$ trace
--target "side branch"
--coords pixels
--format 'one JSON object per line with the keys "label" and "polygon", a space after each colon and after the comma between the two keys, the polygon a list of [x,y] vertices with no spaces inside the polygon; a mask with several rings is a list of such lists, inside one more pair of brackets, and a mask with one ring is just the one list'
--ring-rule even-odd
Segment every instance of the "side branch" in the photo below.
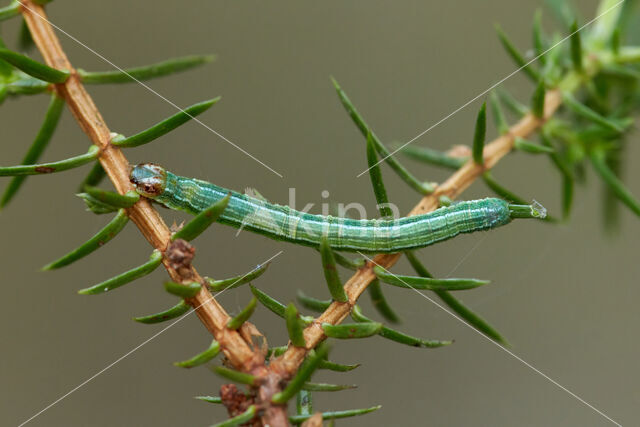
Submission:
{"label": "side branch", "polygon": [[[547,92],[544,105],[544,114],[542,119],[536,117],[530,113],[524,116],[521,120],[511,127],[508,132],[486,145],[483,153],[484,165],[478,165],[471,159],[433,192],[425,197],[410,211],[409,216],[427,213],[433,211],[439,207],[439,200],[441,196],[446,196],[452,199],[456,198],[478,178],[484,172],[492,168],[507,154],[513,149],[515,137],[525,138],[541,126],[549,118],[553,115],[562,103],[562,97],[559,90],[552,90]],[[374,265],[379,265],[387,269],[392,267],[399,260],[400,254],[382,254],[376,256],[373,261],[368,263],[354,274],[344,285],[344,289],[348,296],[349,303],[333,302],[322,315],[303,331],[306,342],[306,348],[290,346],[284,354],[271,363],[271,369],[285,376],[289,376],[296,372],[309,350],[314,348],[326,337],[320,325],[324,323],[338,324],[348,316],[354,304],[367,287],[376,277],[373,271]]]}
{"label": "side branch", "polygon": [[[22,0],[22,14],[29,28],[35,43],[48,65],[54,68],[70,71],[71,75],[65,83],[55,85],[55,90],[64,98],[77,122],[90,139],[101,151],[99,160],[120,195],[134,189],[129,180],[130,166],[122,151],[111,144],[111,133],[95,104],[85,89],[76,71],[69,61],[42,7],[29,0]],[[250,371],[261,366],[264,362],[262,356],[252,348],[238,332],[228,329],[226,325],[230,317],[219,303],[213,297],[206,286],[202,286],[200,293],[186,301],[196,309],[196,313],[202,322],[220,343],[226,356],[239,369]],[[167,249],[172,234],[160,216],[147,200],[142,199],[126,212],[152,246],[164,253]],[[192,266],[179,271],[172,267],[165,256],[163,263],[173,281],[181,283],[187,280],[204,283],[203,279]]]}

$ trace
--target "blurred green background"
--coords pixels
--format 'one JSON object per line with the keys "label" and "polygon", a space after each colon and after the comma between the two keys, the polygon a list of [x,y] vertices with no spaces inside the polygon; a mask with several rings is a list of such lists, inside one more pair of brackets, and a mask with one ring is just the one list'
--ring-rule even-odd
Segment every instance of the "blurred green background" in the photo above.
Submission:
{"label": "blurred green background", "polygon": [[[335,202],[360,202],[373,212],[374,200],[368,177],[355,178],[366,166],[363,139],[340,105],[328,77],[334,75],[384,142],[410,139],[515,69],[494,36],[493,23],[500,23],[521,49],[530,46],[530,23],[541,1],[327,1],[171,1],[137,2],[114,0],[107,2],[54,2],[47,8],[51,21],[122,68],[192,53],[217,53],[217,62],[187,73],[149,82],[153,89],[182,107],[219,95],[224,98],[200,119],[283,175],[281,179],[196,123],[189,123],[151,145],[126,151],[130,162],[155,161],[180,174],[203,178],[237,191],[252,186],[274,202],[287,203],[289,188],[296,188],[298,207],[314,202],[318,213],[324,189]],[[640,221],[623,208],[618,236],[607,236],[601,227],[601,183],[589,170],[586,187],[578,188],[573,216],[568,225],[555,226],[524,220],[495,231],[465,236],[422,250],[419,254],[434,274],[492,279],[491,285],[456,295],[499,329],[512,344],[512,351],[622,424],[637,424],[640,404],[638,284]],[[161,270],[122,289],[99,296],[79,296],[76,291],[145,261],[150,249],[133,225],[102,250],[66,269],[45,273],[38,269],[88,238],[108,220],[85,212],[83,202],[73,195],[87,168],[56,175],[30,178],[16,200],[0,214],[2,233],[0,272],[2,287],[0,381],[0,412],[3,426],[19,424],[165,327],[136,324],[130,318],[163,310],[175,302],[161,287],[166,274]],[[455,345],[435,350],[410,348],[379,338],[335,343],[332,360],[363,365],[347,375],[321,371],[315,381],[359,384],[359,389],[332,394],[315,393],[316,410],[345,409],[384,404],[379,412],[352,420],[338,421],[337,425],[401,425],[584,426],[609,425],[604,418],[436,306],[411,291],[388,287],[385,292],[404,320],[401,329],[426,338],[455,339]],[[217,395],[221,380],[204,367],[184,371],[170,365],[205,349],[211,337],[192,314],[32,421],[32,426],[121,425],[141,426],[208,425],[225,417],[224,408],[194,400],[194,395]],[[197,240],[196,266],[202,274],[220,278],[244,273],[279,251],[284,251],[255,285],[284,302],[292,300],[297,288],[321,298],[327,295],[317,254],[311,249],[301,248],[217,226]],[[111,129],[130,135],[175,112],[170,105],[138,84],[88,88]],[[546,158],[513,154],[499,164],[494,175],[524,197],[538,199],[556,216],[560,206],[560,179]],[[17,164],[36,133],[47,104],[46,96],[6,100],[0,116],[2,131],[1,165]],[[479,100],[414,142],[439,149],[470,142]],[[86,151],[88,142],[67,111],[45,158],[51,161]],[[90,70],[110,69],[110,65],[62,34],[58,34],[74,66]],[[252,318],[274,346],[286,343],[284,322],[261,307]],[[389,195],[406,213],[419,198],[385,167]],[[631,137],[624,179],[638,196],[640,171],[630,166],[640,155],[636,132]],[[251,298],[248,288],[225,292],[220,299],[228,311],[237,311]],[[504,84],[526,101],[533,88],[520,73]],[[406,164],[424,180],[443,180],[448,174],[406,160]],[[13,20],[1,28],[7,44],[14,47],[19,21]],[[491,193],[479,182],[464,194],[471,200]],[[593,17],[596,0],[581,1],[579,5],[584,17]],[[168,224],[186,217],[164,209],[161,213]],[[367,294],[362,298],[364,310],[373,316]],[[410,273],[404,260],[394,271]],[[545,27],[552,28],[553,20],[545,13]]]}

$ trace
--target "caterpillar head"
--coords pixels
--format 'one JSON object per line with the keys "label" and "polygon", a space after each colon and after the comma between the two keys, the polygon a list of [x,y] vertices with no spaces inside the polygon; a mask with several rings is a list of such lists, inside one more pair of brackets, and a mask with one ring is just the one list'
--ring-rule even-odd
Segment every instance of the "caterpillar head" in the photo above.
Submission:
{"label": "caterpillar head", "polygon": [[136,191],[144,197],[154,198],[162,194],[165,188],[166,176],[166,171],[161,166],[150,163],[143,163],[134,166],[130,174],[130,180],[135,186]]}

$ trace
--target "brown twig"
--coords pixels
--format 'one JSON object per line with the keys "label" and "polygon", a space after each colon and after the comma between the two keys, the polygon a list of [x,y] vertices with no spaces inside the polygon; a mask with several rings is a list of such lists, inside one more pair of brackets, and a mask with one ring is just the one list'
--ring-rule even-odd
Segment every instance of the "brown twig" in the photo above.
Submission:
{"label": "brown twig", "polygon": [[[77,122],[93,143],[101,149],[99,160],[120,195],[134,189],[129,180],[130,165],[121,150],[111,144],[111,133],[105,122],[68,59],[42,7],[30,0],[22,0],[22,14],[28,26],[34,41],[47,64],[52,67],[69,71],[71,75],[65,83],[55,85],[55,89],[60,96],[64,98]],[[213,297],[206,286],[202,286],[199,293],[187,301],[196,311],[197,316],[220,343],[225,355],[235,367],[249,373],[264,364],[264,359],[241,334],[225,327],[230,317],[225,310]],[[128,215],[153,247],[165,253],[169,246],[171,232],[157,212],[146,199],[142,199],[128,210]],[[190,281],[204,282],[202,278],[191,265],[178,271],[170,265],[170,261],[165,256],[163,263],[172,280],[179,283]]]}
{"label": "brown twig", "polygon": [[[545,99],[544,120],[537,118],[531,114],[527,114],[517,123],[510,128],[509,132],[497,138],[485,146],[484,153],[484,165],[478,165],[471,159],[450,177],[431,194],[424,197],[411,211],[408,215],[414,215],[428,213],[438,208],[440,196],[445,196],[454,199],[473,183],[483,172],[493,167],[507,154],[513,149],[515,137],[526,137],[542,125],[546,119],[552,116],[561,104],[562,98],[559,90],[547,91]],[[344,288],[350,300],[344,303],[334,302],[304,331],[306,348],[297,347],[290,345],[285,353],[270,364],[271,369],[286,377],[295,373],[309,350],[314,348],[326,338],[321,327],[322,323],[338,324],[347,317],[359,297],[376,277],[372,270],[376,264],[388,269],[398,261],[400,254],[382,254],[377,256],[360,269],[345,283]]]}
{"label": "brown twig", "polygon": [[[198,295],[187,302],[196,309],[198,317],[220,343],[226,356],[236,368],[256,375],[262,381],[255,399],[264,411],[261,417],[263,425],[281,426],[287,424],[286,407],[269,404],[271,396],[281,390],[281,380],[291,377],[297,370],[309,350],[314,348],[326,338],[320,325],[324,323],[338,324],[349,314],[356,301],[375,277],[372,267],[377,264],[390,269],[397,261],[400,254],[388,254],[377,256],[354,274],[343,286],[350,300],[345,303],[333,302],[327,310],[311,325],[305,329],[306,349],[290,345],[287,351],[268,366],[264,366],[264,353],[253,346],[249,330],[258,333],[253,324],[236,332],[225,327],[230,317],[204,285]],[[56,68],[71,71],[71,76],[65,83],[56,85],[55,89],[66,101],[77,122],[95,145],[101,148],[100,162],[119,193],[123,194],[133,189],[129,179],[129,164],[120,149],[110,144],[110,131],[66,56],[42,8],[30,0],[23,0],[23,15],[35,42],[48,65]],[[509,129],[508,133],[496,139],[486,146],[484,152],[484,165],[478,165],[470,160],[432,193],[422,199],[408,215],[422,214],[435,210],[439,205],[439,196],[457,197],[485,171],[492,168],[498,161],[512,150],[515,137],[526,137],[542,125],[543,121],[529,114]],[[159,215],[147,200],[142,199],[127,211],[129,216],[152,246],[166,253],[169,247],[171,233]],[[173,281],[177,282],[196,281],[203,283],[202,278],[189,263],[176,270],[175,260],[169,261],[166,256],[163,263]],[[545,119],[553,115],[562,102],[559,90],[548,91],[545,100]]]}

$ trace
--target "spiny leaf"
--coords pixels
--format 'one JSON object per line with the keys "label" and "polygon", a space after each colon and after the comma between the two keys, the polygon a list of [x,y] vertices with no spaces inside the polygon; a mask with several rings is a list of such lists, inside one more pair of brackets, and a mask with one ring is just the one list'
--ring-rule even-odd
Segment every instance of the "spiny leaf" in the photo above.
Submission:
{"label": "spiny leaf", "polygon": [[239,415],[222,422],[216,424],[211,427],[228,427],[239,426],[248,422],[252,420],[256,416],[257,410],[256,405],[251,405],[246,411]]}
{"label": "spiny leaf", "polygon": [[201,289],[201,284],[197,282],[192,282],[187,284],[183,284],[170,281],[166,281],[164,285],[166,291],[174,295],[178,296],[182,298],[192,298],[196,296]]}
{"label": "spiny leaf", "polygon": [[613,33],[611,39],[611,50],[614,56],[618,56],[619,55],[620,47],[620,29],[616,28]]}
{"label": "spiny leaf", "polygon": [[21,6],[20,2],[14,0],[7,6],[0,8],[0,21],[4,21],[20,14],[20,10]]}
{"label": "spiny leaf", "polygon": [[519,204],[524,205],[528,203],[522,198],[516,195],[512,192],[499,184],[492,175],[491,171],[486,171],[482,176],[484,181],[490,189],[496,193],[499,196],[509,201]]}
{"label": "spiny leaf", "polygon": [[411,145],[406,145],[400,149],[401,152],[411,158],[430,164],[456,170],[466,163],[467,158],[451,156],[441,151],[431,149],[427,147],[423,147]]}
{"label": "spiny leaf", "polygon": [[630,63],[636,63],[640,61],[640,46],[624,46],[619,49],[619,52],[616,58],[616,62],[623,64]]}
{"label": "spiny leaf", "polygon": [[[546,51],[543,57],[546,58],[545,64],[541,71],[541,75],[548,87],[555,88],[562,86],[574,89],[579,85],[579,80],[574,76],[567,78],[566,62],[566,58],[564,49],[558,48],[554,48]],[[555,33],[550,43],[551,45],[556,47],[565,40],[560,37],[559,33]]]}
{"label": "spiny leaf", "polygon": [[545,39],[544,34],[542,27],[542,12],[539,8],[534,15],[532,39],[533,37],[533,43],[537,60],[543,66],[545,65],[547,59],[544,53],[547,48],[547,43]]}
{"label": "spiny leaf", "polygon": [[421,194],[428,194],[434,191],[432,186],[422,182],[417,179],[411,174],[392,156],[388,150],[369,127],[359,113],[355,108],[346,94],[341,88],[336,80],[332,78],[332,81],[341,102],[364,137],[366,138],[370,135],[371,139],[374,143],[377,151],[384,160],[396,173],[403,180],[412,188]]}
{"label": "spiny leaf", "polygon": [[572,63],[574,68],[577,72],[583,72],[583,60],[582,45],[580,33],[578,30],[577,20],[576,22],[575,20],[571,26],[570,46]]}
{"label": "spiny leaf", "polygon": [[132,190],[122,195],[118,193],[101,189],[96,187],[89,186],[85,186],[85,192],[92,197],[92,198],[105,205],[110,206],[116,209],[123,208],[130,208],[140,199],[140,195],[136,192]]}
{"label": "spiny leaf", "polygon": [[[597,141],[618,139],[621,136],[616,132],[611,130],[597,125],[590,125],[577,130],[575,133],[578,141]],[[614,121],[621,129],[626,129],[634,123],[634,119],[631,117],[617,117],[610,120]]]}
{"label": "spiny leaf", "polygon": [[640,216],[640,203],[616,176],[606,163],[606,154],[604,150],[600,148],[594,148],[590,154],[590,158],[595,170],[603,180],[605,184],[609,186],[615,195],[637,215]]}
{"label": "spiny leaf", "polygon": [[[286,346],[270,347],[267,352],[266,359],[268,359],[271,357],[278,357],[285,353],[288,348],[287,344]],[[308,353],[311,354],[311,351]]]}
{"label": "spiny leaf", "polygon": [[478,113],[475,126],[473,143],[472,152],[472,156],[476,164],[481,165],[484,163],[483,155],[483,151],[485,142],[486,134],[486,102],[484,102],[481,107]]}
{"label": "spiny leaf", "polygon": [[237,315],[230,319],[227,324],[227,328],[232,330],[236,330],[240,328],[251,316],[255,310],[257,302],[255,295],[250,301],[248,305]]}
{"label": "spiny leaf", "polygon": [[[360,364],[341,364],[333,362],[326,360],[322,360],[319,365],[319,369],[324,369],[339,372],[347,372],[352,370],[360,366]],[[269,348],[267,355],[267,359],[272,356],[277,357],[285,353],[289,346],[283,346],[277,347]],[[310,356],[315,354],[315,350],[310,350],[309,353]]]}
{"label": "spiny leaf", "polygon": [[[6,82],[8,80],[10,81],[14,74],[14,68],[7,62],[1,59],[0,60],[0,76],[5,77],[4,81]],[[2,95],[0,101],[4,101],[5,98],[8,92],[6,84],[0,86],[2,91]],[[6,48],[5,43],[0,36],[0,48]]]}
{"label": "spiny leaf", "polygon": [[635,22],[636,15],[634,13],[638,5],[638,0],[631,0],[629,1],[625,1],[622,5],[622,10],[619,12],[619,16],[615,25],[615,28],[620,30],[622,34],[626,34],[627,31],[629,31],[629,25]]}
{"label": "spiny leaf", "polygon": [[[393,341],[415,347],[434,348],[452,344],[453,341],[447,340],[425,340],[405,334],[390,328],[383,326],[378,333],[378,335]],[[369,323],[374,322],[374,321],[364,316],[359,306],[355,305],[350,315],[358,322]]]}
{"label": "spiny leaf", "polygon": [[452,278],[438,279],[423,277],[397,275],[386,272],[382,267],[376,266],[373,271],[381,281],[394,286],[411,289],[440,290],[452,291],[472,289],[489,283],[489,281],[476,279],[468,279]]}
{"label": "spiny leaf", "polygon": [[526,75],[536,82],[539,81],[540,77],[538,72],[532,68],[531,64],[527,64],[527,62],[515,46],[509,39],[500,26],[496,25],[495,28],[500,41],[504,48],[515,63],[516,65],[524,71]]}
{"label": "spiny leaf", "polygon": [[187,360],[179,362],[174,362],[174,366],[185,368],[192,368],[203,364],[211,360],[216,357],[219,353],[221,349],[219,342],[214,339],[209,347],[204,351]]}
{"label": "spiny leaf", "polygon": [[305,295],[301,290],[297,290],[297,298],[301,305],[306,308],[310,310],[318,312],[322,312],[326,310],[330,305],[332,301],[330,300],[321,300]]}
{"label": "spiny leaf", "polygon": [[296,413],[299,415],[311,415],[313,412],[312,400],[312,396],[310,392],[303,389],[299,391],[296,395]]}
{"label": "spiny leaf", "polygon": [[90,239],[82,245],[64,256],[42,268],[44,270],[51,270],[63,267],[72,263],[92,253],[114,238],[124,227],[127,223],[129,219],[125,210],[121,209],[115,217],[102,229]]}
{"label": "spiny leaf", "polygon": [[521,103],[511,96],[509,92],[503,89],[499,88],[495,90],[500,99],[510,111],[518,116],[523,116],[527,114],[529,110],[525,105]]}
{"label": "spiny leaf", "polygon": [[580,102],[569,93],[563,93],[563,98],[565,105],[575,113],[585,119],[609,129],[621,133],[625,130],[622,127],[613,121],[601,115],[587,106]]}
{"label": "spiny leaf", "polygon": [[96,146],[91,146],[88,152],[85,154],[70,158],[61,161],[48,163],[39,164],[23,165],[7,167],[0,167],[0,176],[8,176],[29,175],[46,174],[60,172],[81,166],[94,160],[98,157],[100,149]]}
{"label": "spiny leaf", "polygon": [[373,322],[371,323],[357,323],[333,325],[329,323],[323,323],[321,326],[326,336],[332,338],[343,339],[366,338],[379,333],[383,325],[381,323]]}
{"label": "spiny leaf", "polygon": [[232,193],[228,193],[224,198],[218,201],[197,215],[177,232],[173,234],[171,238],[172,240],[181,239],[188,241],[193,240],[203,232],[221,216],[228,204]]}
{"label": "spiny leaf", "polygon": [[554,152],[553,148],[542,145],[537,144],[520,137],[516,137],[514,141],[514,148],[520,151],[526,152],[532,154],[548,154]]}
{"label": "spiny leaf", "polygon": [[284,404],[303,388],[304,385],[318,367],[321,361],[326,358],[329,350],[329,346],[323,343],[318,347],[313,355],[309,355],[292,380],[288,384],[283,391],[273,395],[272,402],[278,404]]}
{"label": "spiny leaf", "polygon": [[64,83],[68,78],[70,74],[68,71],[59,70],[48,66],[23,55],[4,48],[0,48],[0,59],[4,60],[25,73],[31,76],[44,81],[52,83]]}
{"label": "spiny leaf", "polygon": [[585,89],[588,97],[588,101],[592,104],[594,108],[604,111],[606,111],[610,109],[609,103],[606,98],[605,89],[594,83],[594,81],[587,81],[585,84]]}
{"label": "spiny leaf", "polygon": [[191,55],[178,58],[174,58],[154,64],[122,70],[98,72],[90,72],[80,69],[76,70],[84,83],[91,84],[127,83],[147,80],[172,74],[190,69],[211,62],[215,59],[215,55]]}
{"label": "spiny leaf", "polygon": [[[504,345],[508,344],[498,331],[483,319],[461,303],[461,302],[447,291],[435,291],[436,295],[455,313],[472,326],[494,340]],[[407,258],[417,274],[423,277],[431,278],[432,276],[412,252],[404,252]]]}
{"label": "spiny leaf", "polygon": [[333,251],[334,258],[337,264],[343,267],[354,271],[359,269],[363,267],[366,263],[363,258],[359,258],[351,259],[337,252]]}
{"label": "spiny leaf", "polygon": [[640,72],[634,68],[624,66],[615,64],[607,64],[602,67],[600,71],[603,75],[635,80],[640,80]]}
{"label": "spiny leaf", "polygon": [[[23,165],[35,163],[38,160],[51,139],[59,121],[64,105],[64,99],[60,97],[54,92],[51,96],[49,105],[43,122],[33,142],[22,161]],[[0,201],[0,208],[5,207],[17,192],[26,178],[25,176],[15,176],[9,183]]]}
{"label": "spiny leaf", "polygon": [[222,400],[221,397],[215,396],[196,396],[193,398],[210,403],[222,404]]}
{"label": "spiny leaf", "polygon": [[[547,51],[544,56],[546,59],[546,63],[542,71],[545,81],[549,83],[550,86],[555,87],[562,85],[562,80],[566,75],[566,59],[565,50],[560,48],[555,48]],[[549,45],[556,46],[564,41],[563,40],[558,32],[552,38]]]}
{"label": "spiny leaf", "polygon": [[[7,83],[5,87],[6,91],[5,94],[18,95],[33,95],[43,93],[49,89],[50,84],[39,79],[34,78],[25,74],[21,74],[18,79],[13,79]],[[0,63],[6,64],[9,68],[14,69],[4,61],[0,60]],[[0,74],[3,72],[0,69]]]}
{"label": "spiny leaf", "polygon": [[[557,151],[553,150],[549,155],[551,160],[561,173],[563,177],[562,181],[562,196],[563,218],[567,219],[570,213],[573,197],[573,188],[574,176],[568,163]],[[554,148],[547,131],[544,127],[540,135],[541,141],[543,145],[552,149]]]}
{"label": "spiny leaf", "polygon": [[615,34],[616,30],[620,30],[620,17],[625,12],[632,13],[630,10],[624,11],[624,6],[620,6],[620,0],[601,0],[595,15],[599,18],[595,21],[590,33],[590,37],[599,42],[599,47],[605,47]]}
{"label": "spiny leaf", "polygon": [[388,303],[383,293],[380,285],[379,280],[375,279],[369,285],[367,289],[371,298],[372,303],[375,309],[387,320],[393,323],[399,323],[399,317],[393,310]]}
{"label": "spiny leaf", "polygon": [[[379,405],[373,407],[360,409],[346,410],[340,411],[322,412],[322,420],[331,420],[335,419],[351,417],[355,416],[362,415],[375,411],[381,408],[383,406]],[[308,419],[313,415],[295,415],[289,417],[289,421],[294,424],[300,424]]]}
{"label": "spiny leaf", "polygon": [[496,92],[492,91],[489,97],[491,110],[494,121],[499,134],[503,135],[509,132],[509,128],[510,129],[501,106],[500,100]]}
{"label": "spiny leaf", "polygon": [[288,334],[291,342],[293,346],[300,347],[305,347],[306,345],[303,332],[304,328],[304,324],[301,320],[297,309],[293,303],[290,303],[285,310],[285,317]]}
{"label": "spiny leaf", "polygon": [[450,293],[446,291],[435,291],[436,295],[456,314],[467,323],[493,340],[505,346],[509,346],[509,342],[492,326],[484,319],[467,307]]}
{"label": "spiny leaf", "polygon": [[23,18],[20,27],[18,39],[19,50],[23,51],[27,51],[33,48],[35,44],[34,43],[32,36],[26,21]]}
{"label": "spiny leaf", "polygon": [[551,11],[557,21],[564,25],[565,29],[569,29],[578,16],[575,9],[569,0],[545,0],[546,5]]}
{"label": "spiny leaf", "polygon": [[315,383],[307,382],[303,385],[302,389],[308,391],[331,392],[340,391],[344,390],[357,388],[357,385],[334,384],[320,383]]}
{"label": "spiny leaf", "polygon": [[345,364],[340,364],[326,360],[324,360],[319,364],[319,369],[324,369],[339,372],[347,372],[352,370],[360,366],[360,364],[353,364],[349,365]]}
{"label": "spiny leaf", "polygon": [[96,162],[93,167],[82,182],[79,187],[79,191],[83,193],[85,186],[92,186],[94,187],[100,184],[101,181],[105,178],[106,174],[100,162]]}
{"label": "spiny leaf", "polygon": [[189,311],[190,307],[184,300],[180,300],[178,304],[162,312],[157,313],[150,315],[138,317],[134,317],[133,320],[141,323],[148,324],[154,324],[162,322],[176,318],[184,314]]}
{"label": "spiny leaf", "polygon": [[[606,232],[617,233],[620,228],[620,201],[617,196],[609,186],[604,186],[602,194],[603,195],[602,210],[602,217]],[[627,141],[621,140],[615,146],[607,147],[606,154],[606,164],[614,175],[620,180],[623,162],[625,158],[624,154]]]}
{"label": "spiny leaf", "polygon": [[574,180],[569,178],[565,176],[562,181],[562,198],[563,218],[565,219],[569,218],[572,206],[574,190]]}
{"label": "spiny leaf", "polygon": [[139,133],[129,137],[123,138],[113,138],[112,144],[119,147],[136,147],[150,142],[166,134],[209,109],[213,105],[220,100],[220,96],[216,98],[192,105],[157,124]]}
{"label": "spiny leaf", "polygon": [[88,210],[95,214],[103,214],[115,212],[119,209],[115,207],[101,202],[93,197],[87,193],[79,193],[75,195],[83,200]]}
{"label": "spiny leaf", "polygon": [[255,378],[253,375],[242,372],[222,366],[216,366],[212,368],[215,373],[222,377],[238,383],[250,385],[255,385]]}
{"label": "spiny leaf", "polygon": [[208,286],[212,291],[217,292],[227,289],[235,288],[250,282],[255,279],[259,277],[266,271],[270,264],[271,263],[267,263],[263,265],[259,265],[254,269],[250,272],[243,275],[230,278],[227,279],[215,280],[208,278],[204,278]]}
{"label": "spiny leaf", "polygon": [[588,160],[588,155],[585,147],[581,146],[569,146],[567,150],[566,156],[568,161],[573,165],[574,171],[574,175],[576,179],[583,183],[585,182],[586,176],[585,177],[586,171],[585,166],[582,162],[582,160]]}
{"label": "spiny leaf", "polygon": [[250,284],[251,291],[253,294],[264,306],[277,315],[285,319],[285,314],[286,306]]}
{"label": "spiny leaf", "polygon": [[163,256],[161,252],[157,250],[154,250],[150,257],[149,261],[133,269],[93,286],[89,288],[82,289],[78,291],[79,294],[88,295],[100,294],[122,286],[146,275],[147,275],[153,271],[161,264]]}
{"label": "spiny leaf", "polygon": [[389,202],[378,161],[375,147],[370,131],[366,137],[367,142],[366,147],[367,160],[369,168],[368,169],[375,197],[377,202],[377,207],[382,218],[391,218],[394,214],[389,206]]}
{"label": "spiny leaf", "polygon": [[321,258],[324,272],[324,275],[331,295],[334,300],[340,302],[347,302],[348,298],[343,288],[342,283],[339,277],[337,270],[335,258],[333,254],[333,251],[329,245],[327,238],[324,236],[321,242],[320,247]]}
{"label": "spiny leaf", "polygon": [[540,80],[533,94],[531,103],[532,107],[531,110],[533,114],[536,118],[542,119],[544,116],[544,108],[545,104],[546,88],[544,80]]}

